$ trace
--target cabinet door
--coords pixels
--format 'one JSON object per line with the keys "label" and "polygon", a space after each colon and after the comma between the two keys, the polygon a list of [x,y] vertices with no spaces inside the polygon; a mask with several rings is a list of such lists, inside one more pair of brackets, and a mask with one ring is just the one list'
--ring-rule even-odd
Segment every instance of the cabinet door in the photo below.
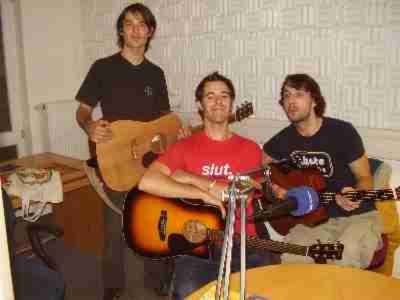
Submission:
{"label": "cabinet door", "polygon": [[86,253],[98,256],[102,255],[104,244],[104,228],[103,213],[104,205],[102,200],[92,188],[91,186],[87,186],[68,192],[64,194],[64,201],[60,204],[54,205],[54,222],[64,229],[64,240],[67,245],[77,248]]}

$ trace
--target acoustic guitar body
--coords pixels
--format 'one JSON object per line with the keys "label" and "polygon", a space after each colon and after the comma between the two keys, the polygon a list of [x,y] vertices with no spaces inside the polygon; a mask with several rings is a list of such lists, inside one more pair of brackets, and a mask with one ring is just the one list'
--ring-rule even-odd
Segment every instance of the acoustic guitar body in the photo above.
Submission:
{"label": "acoustic guitar body", "polygon": [[[111,128],[113,135],[112,140],[106,143],[101,143],[96,145],[96,152],[97,160],[102,178],[108,187],[113,190],[123,192],[127,192],[136,186],[149,164],[157,158],[158,154],[163,153],[168,146],[176,142],[179,129],[182,127],[181,121],[177,115],[172,112],[153,121],[147,122],[143,122],[127,120],[120,120],[111,123]],[[253,114],[253,107],[251,102],[244,101],[229,118],[229,123],[243,120]],[[203,129],[202,125],[191,128],[193,132]]]}
{"label": "acoustic guitar body", "polygon": [[[311,187],[318,192],[322,192],[326,187],[325,180],[317,169],[311,169],[283,168],[278,165],[272,164],[271,167],[271,176],[272,182],[281,186],[287,189],[303,186],[307,186]],[[309,214],[296,217],[290,215],[269,220],[269,222],[274,229],[281,235],[286,235],[292,227],[298,224],[303,224],[309,226],[314,226],[328,219],[327,211],[325,207],[320,207]]]}
{"label": "acoustic guitar body", "polygon": [[146,170],[146,159],[150,162],[160,153],[165,152],[166,147],[176,141],[179,128],[181,127],[181,122],[178,116],[174,113],[170,113],[150,122],[143,122],[127,120],[121,120],[110,123],[113,134],[112,140],[106,143],[101,143],[96,145],[96,153],[101,175],[107,186],[113,190],[123,192],[131,190],[138,182]]}
{"label": "acoustic guitar body", "polygon": [[189,243],[182,235],[185,223],[190,220],[196,220],[202,223],[208,228],[219,230],[223,230],[224,226],[219,210],[214,207],[187,203],[180,199],[164,198],[141,192],[134,188],[127,196],[124,203],[123,214],[123,235],[128,245],[133,251],[142,256],[154,259],[158,259],[174,257],[179,255],[188,254],[206,258],[208,255],[207,246]]}

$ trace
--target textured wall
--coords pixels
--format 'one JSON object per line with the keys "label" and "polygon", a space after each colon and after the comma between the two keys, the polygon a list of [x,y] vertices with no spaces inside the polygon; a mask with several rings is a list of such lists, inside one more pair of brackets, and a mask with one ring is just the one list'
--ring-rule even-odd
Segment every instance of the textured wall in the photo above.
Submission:
{"label": "textured wall", "polygon": [[[238,91],[238,102],[248,99],[256,105],[256,118],[284,121],[285,117],[276,103],[281,82],[287,73],[307,72],[317,79],[328,102],[328,115],[339,117],[351,121],[357,126],[400,130],[400,27],[400,1],[396,0],[187,0],[146,0],[142,2],[151,7],[157,18],[159,27],[148,56],[163,67],[166,73],[172,102],[182,111],[195,111],[193,92],[200,79],[212,70],[219,70],[233,79]],[[135,1],[88,0],[82,2],[85,33],[85,48],[88,67],[95,58],[110,54],[115,51],[114,21],[124,6]]]}

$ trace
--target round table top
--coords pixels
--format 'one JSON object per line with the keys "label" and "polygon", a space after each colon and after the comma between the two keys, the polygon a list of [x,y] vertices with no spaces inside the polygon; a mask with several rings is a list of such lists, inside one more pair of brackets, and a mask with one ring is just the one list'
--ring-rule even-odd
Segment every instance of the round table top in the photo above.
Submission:
{"label": "round table top", "polygon": [[[340,299],[385,300],[400,299],[400,280],[370,271],[332,265],[302,264],[287,264],[283,265],[274,265],[246,270],[246,294],[249,295],[253,294],[265,297],[269,300],[300,300],[305,299],[310,300],[314,299],[335,300]],[[215,299],[204,296],[215,286],[216,282],[214,281],[203,287],[188,297],[187,300],[193,300],[200,299],[202,300]],[[233,291],[232,295],[229,299],[239,299],[240,283],[240,273],[236,273],[231,275],[231,281],[230,290]]]}

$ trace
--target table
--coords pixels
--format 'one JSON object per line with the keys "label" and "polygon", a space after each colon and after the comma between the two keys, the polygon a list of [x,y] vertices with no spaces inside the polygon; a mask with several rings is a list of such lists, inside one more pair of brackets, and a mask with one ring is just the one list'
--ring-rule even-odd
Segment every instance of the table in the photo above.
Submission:
{"label": "table", "polygon": [[[103,251],[104,239],[103,234],[104,230],[103,215],[103,202],[91,186],[83,168],[83,161],[76,159],[52,153],[42,153],[4,162],[3,161],[0,165],[9,164],[14,164],[18,166],[34,168],[53,168],[60,172],[63,184],[64,202],[53,205],[53,213],[52,218],[54,223],[64,229],[64,240],[66,244],[79,249],[86,253],[101,256]],[[13,197],[12,204],[14,208],[21,208],[21,199]]]}
{"label": "table", "polygon": [[[370,271],[332,265],[300,264],[288,264],[284,265],[275,265],[247,270],[246,276],[247,286],[247,294],[256,294],[265,297],[269,300],[313,300],[322,299],[326,300],[351,299],[374,300],[378,299],[383,300],[391,300],[400,298],[400,280]],[[199,299],[204,293],[210,289],[215,282],[211,282],[188,297],[187,300],[194,300]],[[240,273],[234,273],[231,278],[231,284],[230,288],[234,291],[239,292],[240,288]]]}

